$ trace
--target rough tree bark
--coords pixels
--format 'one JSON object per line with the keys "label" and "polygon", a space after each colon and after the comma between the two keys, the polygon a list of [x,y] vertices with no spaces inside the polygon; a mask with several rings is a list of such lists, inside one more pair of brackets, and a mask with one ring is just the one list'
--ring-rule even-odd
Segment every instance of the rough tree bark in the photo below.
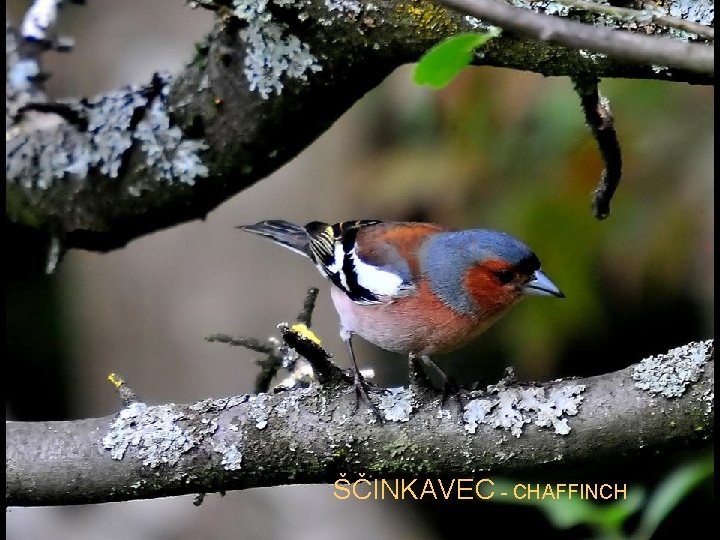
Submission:
{"label": "rough tree bark", "polygon": [[6,422],[6,505],[21,506],[95,503],[298,483],[332,483],[339,479],[376,478],[481,478],[489,472],[515,472],[549,464],[556,466],[703,445],[714,436],[714,342],[710,341],[689,344],[622,370],[597,377],[559,381],[533,386],[507,382],[468,395],[461,413],[452,401],[442,406],[437,395],[403,387],[374,393],[386,422],[380,426],[365,407],[354,413],[355,393],[350,383],[342,382],[272,394],[246,395],[185,405],[149,405],[126,398],[126,407],[112,417],[61,422]]}

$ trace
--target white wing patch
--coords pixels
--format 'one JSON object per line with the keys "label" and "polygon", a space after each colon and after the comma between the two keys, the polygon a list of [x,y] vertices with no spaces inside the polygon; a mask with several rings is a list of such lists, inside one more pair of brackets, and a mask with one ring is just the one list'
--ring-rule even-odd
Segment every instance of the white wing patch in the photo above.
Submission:
{"label": "white wing patch", "polygon": [[407,285],[403,286],[403,279],[396,274],[365,263],[357,256],[354,248],[349,254],[353,263],[358,284],[372,293],[377,296],[397,296],[408,289]]}
{"label": "white wing patch", "polygon": [[344,259],[344,252],[343,247],[341,242],[336,241],[334,247],[333,262],[326,267],[328,272],[332,274],[340,272],[342,268]]}
{"label": "white wing patch", "polygon": [[338,275],[343,288],[347,289],[348,285],[346,276],[342,270],[344,259],[344,252],[343,247],[341,242],[336,242],[334,248],[333,263],[327,267],[327,271],[331,274],[336,274]]}

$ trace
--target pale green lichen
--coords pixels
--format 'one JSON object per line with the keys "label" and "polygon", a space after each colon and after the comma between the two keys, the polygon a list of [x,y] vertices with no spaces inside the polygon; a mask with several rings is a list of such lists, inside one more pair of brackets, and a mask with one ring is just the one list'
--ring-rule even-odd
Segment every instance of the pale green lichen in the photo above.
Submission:
{"label": "pale green lichen", "polygon": [[416,408],[413,392],[409,389],[401,387],[386,389],[378,407],[383,414],[384,418],[389,421],[401,422],[405,422],[409,421],[413,409]]}
{"label": "pale green lichen", "polygon": [[300,395],[305,393],[304,389],[298,391],[290,392],[276,405],[274,409],[277,414],[281,416],[285,416],[291,413],[298,413],[299,411]]}
{"label": "pale green lichen", "polygon": [[486,423],[485,419],[486,419],[491,411],[496,405],[496,403],[492,401],[483,399],[472,399],[464,408],[463,418],[465,429],[468,433],[475,434],[480,423]]}
{"label": "pale green lichen", "polygon": [[243,456],[242,449],[235,443],[229,445],[223,440],[212,444],[213,450],[221,454],[221,465],[227,470],[240,470],[242,467],[242,462]]}
{"label": "pale green lichen", "polygon": [[592,60],[590,61],[596,62],[601,59],[606,59],[608,55],[604,53],[592,52],[585,49],[578,49],[578,52],[582,58]]}
{"label": "pale green lichen", "polygon": [[[138,167],[138,172],[150,172],[142,178],[152,178],[191,185],[199,178],[208,176],[209,170],[203,163],[199,153],[207,147],[203,141],[185,138],[179,128],[171,125],[167,102],[170,79],[161,75],[156,75],[152,84],[159,89],[155,94],[146,87],[132,86],[77,104],[67,103],[69,107],[88,123],[84,130],[68,124],[54,113],[42,113],[42,118],[18,126],[6,143],[6,176],[9,181],[18,183],[27,188],[47,189],[57,180],[82,180],[94,171],[111,178],[117,178],[124,164],[127,152],[137,144],[147,157]],[[127,186],[132,195],[140,192],[137,186]]]}
{"label": "pale green lichen", "polygon": [[692,40],[697,38],[696,34],[688,31],[679,29],[671,28],[669,32],[670,36],[676,39],[681,41],[688,42]]}
{"label": "pale green lichen", "polygon": [[701,398],[705,405],[705,414],[709,415],[713,412],[714,406],[714,389],[711,388],[706,390],[703,394]]}
{"label": "pale green lichen", "polygon": [[[714,0],[674,0],[665,8],[671,16],[677,17],[703,25],[710,26],[714,26]],[[659,5],[657,9],[662,9]]]}
{"label": "pale green lichen", "polygon": [[[248,25],[239,32],[240,37],[246,44],[244,71],[250,90],[255,91],[264,99],[268,99],[272,94],[280,95],[287,79],[307,80],[308,73],[316,72],[322,69],[316,58],[310,51],[309,46],[289,31],[287,24],[273,20],[268,8],[269,0],[234,0],[233,5],[233,14]],[[275,0],[274,4],[285,7],[301,4],[291,0]]]}
{"label": "pale green lichen", "polygon": [[248,413],[251,419],[255,421],[256,428],[261,430],[268,426],[269,414],[269,409],[268,405],[269,395],[262,393],[254,396],[250,396],[248,403],[249,404]]}
{"label": "pale green lichen", "polygon": [[164,84],[159,95],[152,101],[133,133],[133,139],[139,143],[146,156],[146,161],[141,167],[149,166],[156,174],[157,178],[170,181],[176,180],[182,183],[193,185],[196,177],[208,177],[209,171],[200,158],[199,153],[208,147],[203,141],[184,138],[182,131],[176,126],[171,126],[167,106],[167,99],[170,85]]}
{"label": "pale green lichen", "polygon": [[133,144],[131,124],[135,111],[147,106],[147,99],[141,92],[140,86],[130,86],[123,90],[92,100],[87,100],[88,120],[88,135],[87,146],[83,145],[79,148],[77,154],[70,159],[68,166],[63,169],[57,168],[56,176],[61,177],[61,173],[69,173],[84,178],[91,167],[97,168],[101,174],[114,178],[118,176],[122,163],[122,158],[125,153]]}
{"label": "pale green lichen", "polygon": [[511,3],[517,7],[546,13],[548,15],[552,15],[567,16],[569,11],[569,6],[565,5],[556,2],[540,0],[531,2],[528,0],[511,0]]}
{"label": "pale green lichen", "polygon": [[143,402],[134,402],[120,412],[112,423],[109,431],[102,440],[104,449],[109,450],[112,459],[122,460],[127,450],[132,446],[144,465],[155,468],[162,464],[175,465],[183,454],[193,448],[198,441],[197,437],[184,429],[177,423],[181,416],[175,409],[174,404],[149,407]]}
{"label": "pale green lichen", "polygon": [[676,398],[682,396],[690,384],[698,381],[702,374],[713,343],[712,339],[701,342],[694,342],[671,350],[664,354],[649,357],[644,359],[634,367],[632,375],[636,387],[653,395],[661,395],[667,398]]}
{"label": "pale green lichen", "polygon": [[483,32],[496,32],[500,30],[500,28],[484,22],[480,19],[473,16],[468,15],[464,17],[464,21],[471,27],[476,30]]}
{"label": "pale green lichen", "polygon": [[576,415],[583,400],[584,385],[566,384],[548,389],[542,388],[512,388],[496,387],[490,395],[483,398],[471,400],[464,408],[463,418],[466,432],[475,434],[480,424],[485,424],[510,431],[513,436],[520,437],[524,425],[532,423],[541,428],[554,428],[555,433],[566,436],[571,430],[567,417]]}
{"label": "pale green lichen", "polygon": [[[182,455],[206,441],[212,450],[220,455],[220,463],[226,470],[237,470],[241,468],[243,456],[240,427],[230,421],[226,430],[219,429],[219,418],[216,414],[250,401],[250,396],[244,395],[214,400],[209,399],[191,405],[186,414],[173,404],[158,406],[149,406],[141,402],[134,402],[119,412],[102,441],[103,448],[109,451],[112,459],[121,460],[125,457],[127,451],[131,448],[144,465],[154,468],[164,464],[172,466],[178,463]],[[228,432],[235,433],[229,443],[225,437]]]}
{"label": "pale green lichen", "polygon": [[325,0],[325,5],[329,12],[336,11],[346,15],[358,15],[365,9],[362,3],[356,0]]}

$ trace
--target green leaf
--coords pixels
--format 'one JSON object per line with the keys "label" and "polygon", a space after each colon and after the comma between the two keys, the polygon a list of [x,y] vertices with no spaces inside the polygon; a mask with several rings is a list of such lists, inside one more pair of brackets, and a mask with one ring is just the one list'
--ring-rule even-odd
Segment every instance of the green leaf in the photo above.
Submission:
{"label": "green leaf", "polygon": [[[593,530],[598,538],[623,538],[622,526],[625,521],[639,510],[645,500],[645,491],[639,487],[628,491],[626,499],[620,499],[609,504],[596,502],[588,498],[582,499],[577,493],[574,497],[540,498],[535,497],[520,499],[513,497],[494,497],[493,502],[531,506],[535,507],[544,513],[549,522],[558,529],[566,529],[579,525],[584,525]],[[494,492],[502,492],[513,493],[514,482],[504,479],[496,479],[493,488]]]}
{"label": "green leaf", "polygon": [[637,538],[650,539],[660,524],[679,502],[684,498],[699,484],[713,474],[714,470],[713,456],[709,455],[697,461],[680,466],[662,481],[653,494],[642,516],[638,531],[635,536]]}
{"label": "green leaf", "polygon": [[433,47],[423,55],[416,67],[414,73],[414,81],[419,85],[429,85],[436,89],[444,87],[464,68],[472,61],[474,50],[491,39],[499,36],[502,31],[498,28],[493,28],[483,33],[474,32],[458,34],[443,41]]}
{"label": "green leaf", "polygon": [[599,504],[591,500],[577,498],[539,501],[538,507],[545,513],[549,521],[557,528],[569,528],[581,524],[585,525],[593,529],[600,535],[622,537],[622,525],[626,519],[636,512],[642,505],[645,498],[644,490],[637,488],[629,491],[626,499],[620,499],[610,504]]}

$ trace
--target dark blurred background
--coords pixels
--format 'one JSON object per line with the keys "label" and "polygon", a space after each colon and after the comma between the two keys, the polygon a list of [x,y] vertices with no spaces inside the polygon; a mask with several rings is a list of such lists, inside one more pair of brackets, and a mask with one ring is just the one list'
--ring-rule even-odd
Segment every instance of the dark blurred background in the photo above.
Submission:
{"label": "dark blurred background", "polygon": [[[203,222],[192,222],[136,240],[124,249],[106,254],[71,252],[53,277],[15,272],[6,278],[6,418],[26,420],[68,419],[113,414],[120,404],[105,376],[119,371],[148,403],[185,402],[251,391],[256,370],[253,353],[203,341],[205,336],[219,332],[263,338],[274,333],[276,323],[296,316],[308,286],[321,288],[313,326],[340,363],[346,364],[327,287],[310,263],[271,244],[234,230],[232,226],[275,217],[298,222],[360,218],[431,220],[451,226],[501,229],[526,241],[542,259],[545,270],[567,295],[567,300],[527,299],[470,347],[438,361],[462,383],[498,380],[505,366],[513,365],[521,381],[602,374],[691,341],[714,336],[713,132],[713,88],[645,81],[606,80],[600,88],[610,100],[623,150],[624,177],[606,222],[591,218],[589,198],[603,168],[569,80],[491,68],[468,68],[449,88],[437,93],[412,84],[412,66],[405,66],[369,94],[306,151],[276,173],[222,205]],[[211,495],[196,509],[191,497],[69,508],[12,509],[6,514],[8,538],[188,539],[261,538],[449,538],[455,534],[447,523],[466,523],[474,530],[585,539],[591,532],[579,526],[557,532],[536,509],[476,502],[336,501],[331,486],[293,486]],[[89,96],[124,84],[145,82],[157,70],[179,71],[211,23],[211,15],[170,0],[152,2],[95,0],[84,6],[67,5],[61,13],[60,31],[77,39],[72,55],[47,54],[52,96]],[[518,481],[616,482],[653,489],[676,465],[695,460],[704,453],[693,451],[569,469],[532,471]],[[713,496],[709,480],[685,499],[660,528],[657,538],[674,537],[685,523],[710,524]],[[362,343],[357,352],[362,366],[375,368],[380,385],[406,385],[406,360]],[[16,1],[7,6],[8,17],[18,22],[29,3]],[[10,235],[11,250],[20,257],[26,238]]]}

